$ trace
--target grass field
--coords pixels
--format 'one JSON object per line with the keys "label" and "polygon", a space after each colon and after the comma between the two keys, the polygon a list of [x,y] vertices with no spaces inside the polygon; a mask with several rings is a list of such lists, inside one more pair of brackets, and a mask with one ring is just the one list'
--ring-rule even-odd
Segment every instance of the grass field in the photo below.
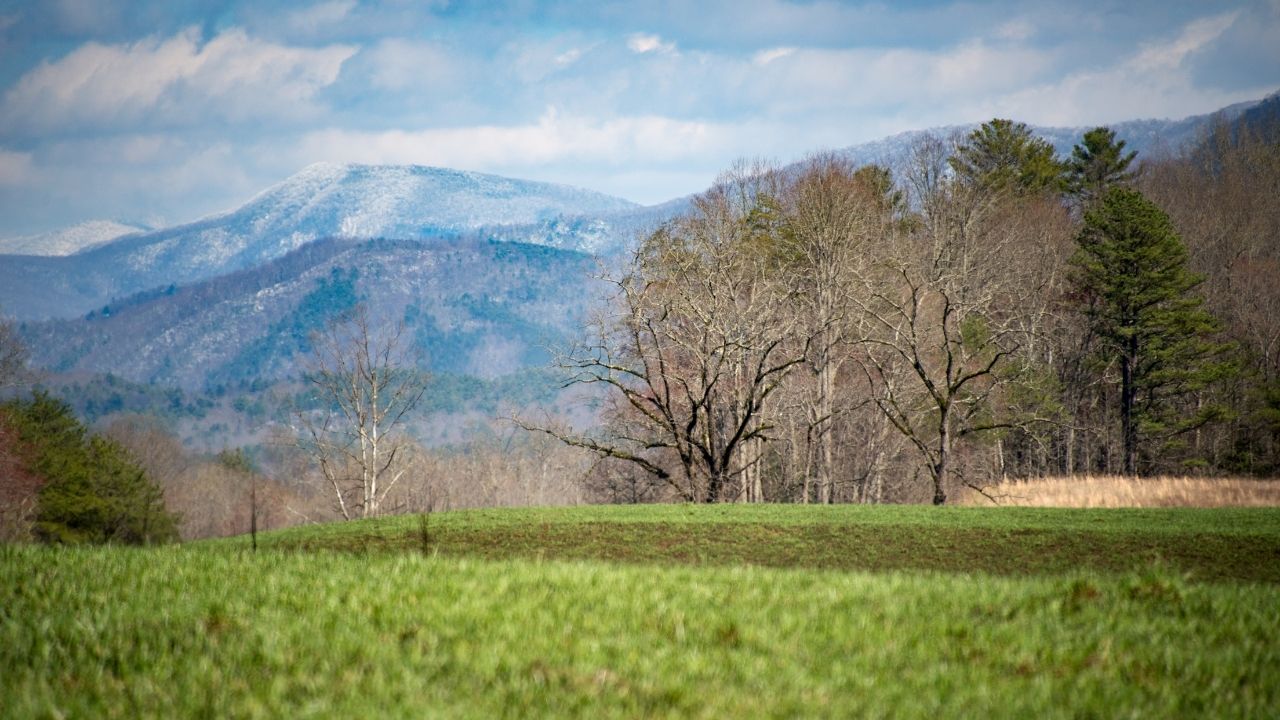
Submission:
{"label": "grass field", "polygon": [[1010,508],[662,507],[457,512],[431,516],[425,539],[416,518],[302,528],[264,536],[255,555],[244,538],[153,549],[0,547],[0,713],[7,717],[638,717],[1275,717],[1280,704],[1280,512],[1266,509],[1089,511]]}
{"label": "grass field", "polygon": [[[363,552],[423,550],[445,556],[582,560],[636,563],[763,566],[854,571],[918,570],[1019,576],[1091,571],[1115,573],[1161,566],[1199,580],[1246,580],[1280,584],[1280,509],[1240,508],[1229,509],[1091,510],[932,507],[928,506],[665,505],[462,511],[431,516],[425,539],[417,516],[351,523],[308,526],[264,537],[263,548]],[[217,546],[246,547],[247,537],[217,542]]]}

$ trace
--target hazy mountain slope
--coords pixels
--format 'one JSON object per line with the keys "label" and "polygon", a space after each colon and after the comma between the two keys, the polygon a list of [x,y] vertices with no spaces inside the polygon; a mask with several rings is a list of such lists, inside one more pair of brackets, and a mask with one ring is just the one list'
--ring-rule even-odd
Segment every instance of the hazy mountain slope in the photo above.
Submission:
{"label": "hazy mountain slope", "polygon": [[1248,132],[1269,143],[1280,143],[1280,92],[1276,92],[1250,108],[1234,120],[1234,129],[1235,133]]}
{"label": "hazy mountain slope", "polygon": [[10,254],[52,256],[63,256],[72,254],[101,245],[126,235],[147,232],[146,228],[121,223],[109,220],[96,220],[82,223],[52,232],[9,238],[0,238],[0,254]]}
{"label": "hazy mountain slope", "polygon": [[529,245],[468,240],[440,240],[436,242],[326,240],[316,242],[260,267],[188,286],[140,295],[84,318],[25,324],[24,331],[36,365],[60,373],[113,373],[133,381],[172,384],[191,389],[253,381],[269,381],[292,375],[298,354],[306,351],[308,335],[359,301],[368,304],[374,317],[393,321],[403,319],[428,368],[488,378],[548,362],[545,345],[558,342],[581,326],[581,314],[591,305],[593,260],[582,254]]}
{"label": "hazy mountain slope", "polygon": [[[468,233],[482,226],[527,225],[555,222],[558,218],[605,217],[639,208],[628,201],[577,188],[446,169],[411,166],[377,166],[316,164],[266,191],[235,211],[190,224],[125,238],[86,252],[61,258],[0,257],[0,308],[24,320],[82,315],[116,298],[156,287],[185,284],[268,262],[321,237],[396,238],[437,238]],[[571,233],[556,243],[566,249],[577,249]],[[527,233],[518,239],[537,242],[537,233]]]}

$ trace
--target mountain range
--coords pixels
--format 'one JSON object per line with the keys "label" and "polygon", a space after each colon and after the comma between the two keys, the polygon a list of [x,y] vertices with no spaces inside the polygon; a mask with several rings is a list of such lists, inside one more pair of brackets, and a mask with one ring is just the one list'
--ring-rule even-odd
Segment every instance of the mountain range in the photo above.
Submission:
{"label": "mountain range", "polygon": [[[432,372],[495,379],[546,365],[551,348],[572,339],[604,290],[593,271],[633,246],[635,239],[690,207],[687,197],[648,207],[585,189],[442,168],[317,164],[268,189],[235,210],[187,224],[156,230],[96,222],[65,232],[0,244],[0,249],[29,253],[0,255],[0,310],[17,318],[37,366],[60,377],[116,377],[128,382],[174,387],[192,393],[289,381],[312,333],[359,301],[387,322],[402,322]],[[1145,155],[1175,151],[1203,133],[1213,115],[1174,121],[1133,121],[1112,126],[1131,148]],[[905,133],[840,150],[854,161],[901,168],[921,134],[966,133],[974,125]],[[1224,109],[1221,116],[1233,120],[1276,111],[1280,96]],[[1065,155],[1086,128],[1035,128]]]}
{"label": "mountain range", "polygon": [[[0,310],[24,321],[80,316],[133,293],[208,279],[270,261],[317,239],[332,237],[355,238],[435,239],[464,236],[544,245],[598,255],[612,255],[626,248],[636,237],[689,207],[687,197],[650,207],[580,188],[448,169],[414,166],[379,166],[318,163],[268,189],[235,210],[187,224],[150,231],[107,221],[84,224],[60,233],[0,241],[0,250],[27,254],[0,255]],[[1114,124],[1117,134],[1142,155],[1172,152],[1195,138],[1214,116],[1204,115],[1178,120],[1141,120]],[[879,163],[901,171],[917,138],[926,133],[948,135],[967,132],[977,125],[963,125],[901,134],[839,151],[859,163]],[[1065,156],[1086,128],[1033,128]],[[1276,104],[1275,98],[1223,108],[1219,115],[1231,120],[1262,106]]]}
{"label": "mountain range", "polygon": [[135,296],[85,317],[28,324],[26,331],[35,363],[56,373],[116,373],[136,382],[176,386],[189,390],[283,380],[291,375],[295,358],[309,349],[309,337],[329,320],[363,302],[372,317],[405,325],[407,341],[419,351],[425,366],[433,371],[493,378],[549,362],[548,347],[561,344],[582,324],[590,295],[600,292],[590,279],[595,263],[587,254],[527,244],[438,237],[432,241],[326,239],[313,242],[262,265],[209,280]]}
{"label": "mountain range", "polygon": [[447,169],[412,166],[380,166],[316,164],[270,188],[236,210],[188,224],[125,237],[69,256],[0,256],[0,308],[22,321],[80,316],[133,293],[208,279],[274,260],[315,240],[331,237],[358,238],[434,239],[472,235],[483,228],[519,240],[552,245],[571,250],[603,251],[615,233],[608,222],[615,218],[623,222],[641,207],[624,200],[578,188]]}

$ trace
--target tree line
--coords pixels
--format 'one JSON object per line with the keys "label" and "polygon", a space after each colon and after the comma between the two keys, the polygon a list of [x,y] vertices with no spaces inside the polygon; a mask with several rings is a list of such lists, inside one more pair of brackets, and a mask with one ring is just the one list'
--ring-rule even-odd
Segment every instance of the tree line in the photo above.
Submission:
{"label": "tree line", "polygon": [[866,502],[928,500],[941,505],[963,487],[985,493],[1002,478],[1091,473],[1272,474],[1280,461],[1280,246],[1276,191],[1280,177],[1280,146],[1222,122],[1183,156],[1139,161],[1107,127],[1090,130],[1064,160],[1022,123],[997,118],[965,136],[923,138],[899,173],[824,153],[792,167],[737,166],[693,202],[693,210],[645,237],[624,271],[612,277],[613,302],[585,340],[560,358],[572,382],[604,387],[608,401],[602,426],[588,433],[521,421],[603,459],[601,499],[662,498],[696,501]]}

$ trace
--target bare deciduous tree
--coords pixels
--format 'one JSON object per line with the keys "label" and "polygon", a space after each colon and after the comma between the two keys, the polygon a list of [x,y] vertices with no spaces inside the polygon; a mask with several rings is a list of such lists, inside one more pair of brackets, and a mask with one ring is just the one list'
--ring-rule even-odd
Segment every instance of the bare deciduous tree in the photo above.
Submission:
{"label": "bare deciduous tree", "polygon": [[29,373],[27,363],[29,354],[25,344],[22,340],[14,321],[0,316],[0,391],[21,385],[27,382]]}
{"label": "bare deciduous tree", "polygon": [[803,360],[806,347],[788,342],[797,327],[777,284],[770,282],[769,260],[758,246],[754,225],[763,200],[776,190],[776,174],[751,170],[726,179],[694,202],[694,212],[649,237],[639,250],[628,273],[616,281],[616,316],[600,325],[596,339],[567,356],[562,364],[573,373],[573,382],[606,386],[618,400],[616,418],[607,436],[576,435],[520,423],[606,457],[630,462],[666,482],[686,501],[760,500],[760,484],[749,473],[761,455],[753,443],[767,439],[766,403],[788,373]]}
{"label": "bare deciduous tree", "polygon": [[859,279],[872,259],[870,249],[891,231],[898,200],[889,173],[875,166],[859,167],[840,155],[818,155],[806,161],[783,195],[779,233],[781,266],[778,279],[794,290],[794,307],[801,337],[810,339],[806,362],[810,382],[799,383],[798,404],[804,418],[801,502],[811,501],[811,485],[816,486],[818,503],[834,503],[836,495],[836,425],[840,415],[850,409],[838,403],[837,378],[849,356],[848,347],[854,327],[853,296],[859,292]]}
{"label": "bare deciduous tree", "polygon": [[[878,249],[876,268],[868,277],[866,291],[858,296],[862,321],[862,351],[857,357],[876,404],[897,430],[915,447],[931,479],[934,504],[944,504],[954,473],[956,441],[986,431],[1011,427],[1010,419],[998,417],[998,403],[1004,390],[1021,377],[1019,360],[1033,336],[1025,317],[1044,300],[1045,289],[1037,279],[1020,276],[1015,259],[1035,246],[1010,216],[1023,211],[1001,203],[1001,198],[945,177],[939,143],[931,142],[919,147],[911,179],[921,220],[914,231]],[[1035,203],[1035,199],[1017,198],[1015,203]]]}
{"label": "bare deciduous tree", "polygon": [[426,374],[419,370],[412,352],[405,341],[403,323],[389,329],[377,328],[362,305],[312,338],[313,352],[304,363],[304,379],[311,391],[312,406],[294,408],[298,445],[320,469],[343,519],[379,516],[383,502],[405,473],[403,452],[408,446],[403,427],[427,390]]}

